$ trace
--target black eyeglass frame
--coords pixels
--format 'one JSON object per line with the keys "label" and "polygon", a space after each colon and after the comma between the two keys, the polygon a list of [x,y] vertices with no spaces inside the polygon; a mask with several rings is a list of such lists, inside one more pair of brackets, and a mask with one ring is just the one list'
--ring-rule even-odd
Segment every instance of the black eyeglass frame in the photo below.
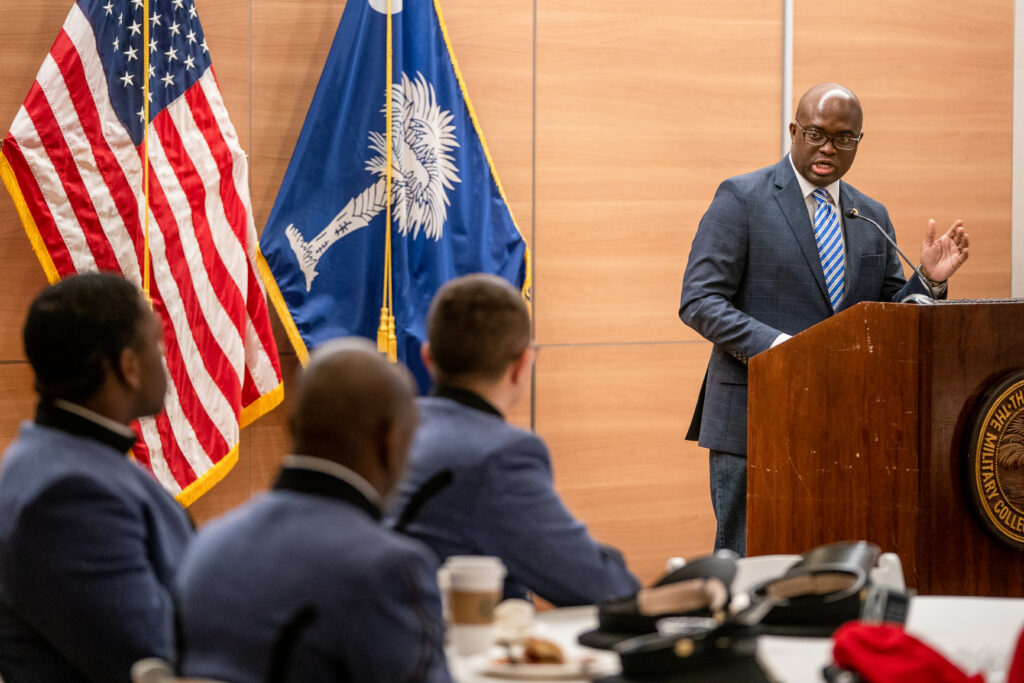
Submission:
{"label": "black eyeglass frame", "polygon": [[[855,136],[846,134],[831,136],[818,129],[806,129],[794,120],[794,124],[800,131],[804,142],[812,146],[817,147],[823,146],[827,142],[831,142],[837,150],[850,151],[857,149],[859,143],[863,136],[863,131]],[[824,138],[819,142],[815,142],[809,139],[807,135],[816,135]]]}

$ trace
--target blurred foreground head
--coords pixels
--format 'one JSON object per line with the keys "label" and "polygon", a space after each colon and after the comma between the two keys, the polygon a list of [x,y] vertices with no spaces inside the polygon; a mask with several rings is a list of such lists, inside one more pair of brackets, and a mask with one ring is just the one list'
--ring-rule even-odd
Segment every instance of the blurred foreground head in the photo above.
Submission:
{"label": "blurred foreground head", "polygon": [[124,423],[158,412],[162,409],[167,380],[163,365],[162,326],[137,287],[117,274],[87,273],[69,277],[43,290],[30,305],[23,333],[25,352],[36,376],[35,387],[42,400],[64,399]]}
{"label": "blurred foreground head", "polygon": [[289,419],[295,453],[327,459],[348,467],[364,477],[385,497],[401,477],[416,418],[414,379],[404,366],[389,363],[373,344],[364,339],[352,337],[330,341],[318,347],[301,373],[293,397]]}

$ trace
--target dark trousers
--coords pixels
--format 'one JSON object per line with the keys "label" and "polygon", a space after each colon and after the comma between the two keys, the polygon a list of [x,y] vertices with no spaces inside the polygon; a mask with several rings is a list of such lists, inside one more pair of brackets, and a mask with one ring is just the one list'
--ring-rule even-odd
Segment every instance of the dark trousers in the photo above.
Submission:
{"label": "dark trousers", "polygon": [[710,487],[711,497],[717,524],[715,543],[715,550],[728,549],[732,550],[742,557],[746,555],[746,504],[747,482],[747,460],[745,456],[722,451],[709,450]]}

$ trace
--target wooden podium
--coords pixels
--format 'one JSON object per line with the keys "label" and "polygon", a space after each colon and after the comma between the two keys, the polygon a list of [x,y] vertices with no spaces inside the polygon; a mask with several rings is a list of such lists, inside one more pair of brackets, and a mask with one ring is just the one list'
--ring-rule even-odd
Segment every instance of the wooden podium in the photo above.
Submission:
{"label": "wooden podium", "polygon": [[865,539],[901,556],[907,584],[922,594],[1024,596],[1024,553],[992,538],[974,517],[961,482],[961,453],[964,428],[982,392],[1002,375],[1024,367],[1024,302],[951,302],[932,305],[860,303],[750,360],[748,414],[748,554],[798,553],[828,542]]}

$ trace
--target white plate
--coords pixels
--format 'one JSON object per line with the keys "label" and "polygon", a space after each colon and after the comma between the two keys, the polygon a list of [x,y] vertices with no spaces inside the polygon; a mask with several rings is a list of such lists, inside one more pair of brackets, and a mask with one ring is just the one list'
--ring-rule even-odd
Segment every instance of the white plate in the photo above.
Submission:
{"label": "white plate", "polygon": [[506,661],[482,655],[476,662],[475,671],[481,675],[494,678],[518,680],[588,680],[594,677],[614,674],[617,669],[614,662],[602,657],[571,657],[561,664],[537,663],[538,664],[525,663],[511,664]]}

